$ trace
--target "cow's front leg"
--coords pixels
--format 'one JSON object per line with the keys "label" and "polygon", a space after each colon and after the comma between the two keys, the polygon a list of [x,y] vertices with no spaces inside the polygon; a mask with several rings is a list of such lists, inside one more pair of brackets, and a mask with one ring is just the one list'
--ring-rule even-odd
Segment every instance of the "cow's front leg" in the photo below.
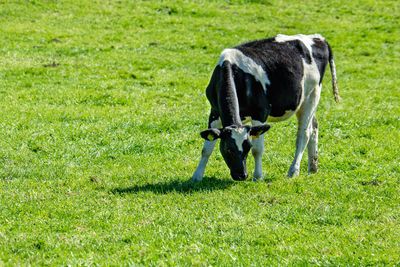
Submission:
{"label": "cow's front leg", "polygon": [[263,181],[264,177],[263,178],[262,163],[262,157],[264,149],[264,135],[265,134],[261,135],[257,138],[253,138],[252,143],[252,154],[254,158],[255,162],[255,168],[253,176],[253,181],[257,181],[258,180]]}
{"label": "cow's front leg", "polygon": [[[257,138],[253,138],[252,141],[252,154],[254,158],[255,162],[255,168],[253,176],[253,181],[257,181],[258,180],[263,181],[264,178],[262,168],[262,157],[264,150],[264,133]],[[253,119],[252,124],[253,126],[262,124],[261,122],[254,120]]]}
{"label": "cow's front leg", "polygon": [[199,164],[194,173],[191,179],[192,182],[198,182],[202,180],[205,170],[208,160],[211,155],[217,140],[210,141],[206,140],[203,147],[201,154],[201,158]]}

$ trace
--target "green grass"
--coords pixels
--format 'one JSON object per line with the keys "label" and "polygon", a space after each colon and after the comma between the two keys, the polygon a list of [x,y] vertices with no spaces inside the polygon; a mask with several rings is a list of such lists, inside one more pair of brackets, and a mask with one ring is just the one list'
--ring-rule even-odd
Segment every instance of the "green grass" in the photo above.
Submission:
{"label": "green grass", "polygon": [[[278,1],[147,1],[107,0],[88,1],[13,0],[0,3],[0,265],[232,265],[236,266],[291,265],[400,265],[400,118],[400,5],[398,1]],[[187,183],[198,164],[202,142],[198,132],[206,128],[209,108],[204,91],[220,53],[225,47],[278,34],[315,33],[322,33],[334,49],[342,104],[335,104],[331,91],[330,78],[327,74],[317,115],[320,122],[320,169],[318,174],[307,175],[307,161],[303,159],[300,177],[290,180],[284,177],[293,158],[296,128],[296,119],[273,125],[266,138],[263,162],[265,183],[233,182],[218,149],[212,156],[201,184]],[[254,165],[249,155],[249,173]]]}

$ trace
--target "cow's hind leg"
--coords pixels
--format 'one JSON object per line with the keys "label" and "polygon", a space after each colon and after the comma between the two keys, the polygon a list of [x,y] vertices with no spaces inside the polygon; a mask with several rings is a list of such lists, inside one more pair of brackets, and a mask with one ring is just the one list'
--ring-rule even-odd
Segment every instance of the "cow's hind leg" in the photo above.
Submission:
{"label": "cow's hind leg", "polygon": [[[319,100],[321,88],[318,86],[316,86],[309,96],[305,99],[300,108],[296,113],[298,120],[298,127],[296,143],[296,151],[294,159],[291,165],[287,174],[288,177],[294,177],[298,176],[300,168],[300,163],[305,149],[309,143],[310,138],[313,133],[313,129],[312,122]],[[314,146],[313,142],[310,146]]]}
{"label": "cow's hind leg", "polygon": [[318,170],[318,121],[315,115],[314,114],[311,124],[312,131],[311,129],[311,134],[307,148],[308,150],[308,172],[311,173],[316,173]]}

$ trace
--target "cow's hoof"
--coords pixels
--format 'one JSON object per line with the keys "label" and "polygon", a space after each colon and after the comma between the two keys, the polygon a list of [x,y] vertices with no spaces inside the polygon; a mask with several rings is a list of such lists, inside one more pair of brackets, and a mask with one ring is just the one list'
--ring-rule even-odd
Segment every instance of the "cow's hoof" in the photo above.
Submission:
{"label": "cow's hoof", "polygon": [[314,174],[318,172],[318,169],[310,169],[308,172],[308,174]]}
{"label": "cow's hoof", "polygon": [[298,176],[299,175],[299,171],[292,170],[294,171],[290,170],[289,171],[287,174],[287,178],[294,178]]}
{"label": "cow's hoof", "polygon": [[316,173],[318,170],[318,157],[314,156],[316,157],[312,157],[314,158],[309,159],[308,169],[308,173]]}
{"label": "cow's hoof", "polygon": [[309,165],[308,173],[311,174],[319,172],[318,171],[318,165],[311,165],[310,167]]}
{"label": "cow's hoof", "polygon": [[189,181],[192,183],[198,183],[202,181],[202,177],[198,178],[200,177],[197,177],[193,176]]}
{"label": "cow's hoof", "polygon": [[264,181],[264,177],[253,177],[253,182],[263,182]]}

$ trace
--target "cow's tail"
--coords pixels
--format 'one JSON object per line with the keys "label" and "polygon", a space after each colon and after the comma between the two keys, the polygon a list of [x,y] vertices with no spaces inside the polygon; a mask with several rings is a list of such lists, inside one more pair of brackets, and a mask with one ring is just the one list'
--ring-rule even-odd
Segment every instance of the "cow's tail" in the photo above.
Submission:
{"label": "cow's tail", "polygon": [[333,56],[332,50],[329,44],[328,43],[329,57],[329,63],[331,71],[332,82],[333,92],[334,97],[336,102],[338,103],[340,102],[339,89],[338,91],[337,81],[337,77],[335,64]]}

